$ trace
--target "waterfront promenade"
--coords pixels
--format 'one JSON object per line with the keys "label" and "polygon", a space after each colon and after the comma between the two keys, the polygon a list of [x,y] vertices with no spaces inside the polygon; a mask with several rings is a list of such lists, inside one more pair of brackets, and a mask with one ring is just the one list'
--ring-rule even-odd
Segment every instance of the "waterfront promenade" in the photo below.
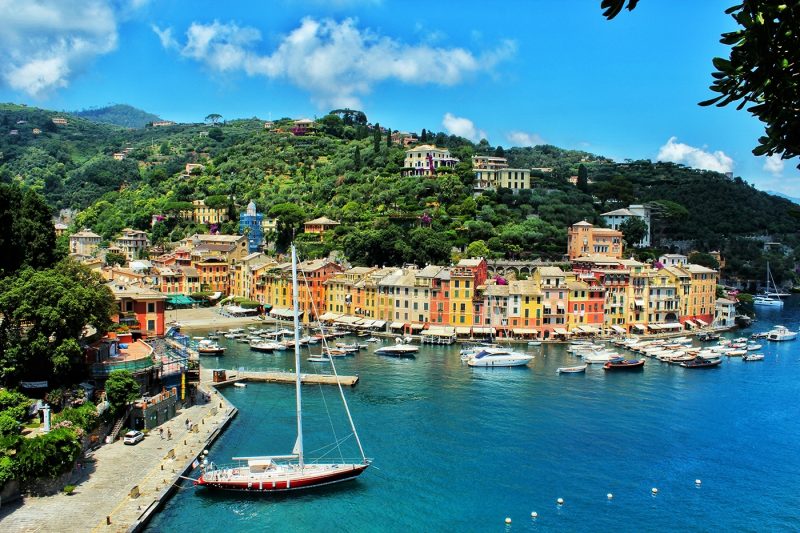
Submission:
{"label": "waterfront promenade", "polygon": [[[183,409],[179,415],[163,425],[165,438],[160,438],[156,430],[135,446],[125,446],[121,440],[102,446],[89,456],[78,473],[79,480],[73,495],[59,494],[43,497],[29,497],[0,507],[0,530],[11,532],[36,532],[137,531],[144,520],[169,496],[178,477],[218,434],[236,412],[235,408],[213,389],[206,389],[212,391],[210,402]],[[186,425],[187,418],[192,426]]]}

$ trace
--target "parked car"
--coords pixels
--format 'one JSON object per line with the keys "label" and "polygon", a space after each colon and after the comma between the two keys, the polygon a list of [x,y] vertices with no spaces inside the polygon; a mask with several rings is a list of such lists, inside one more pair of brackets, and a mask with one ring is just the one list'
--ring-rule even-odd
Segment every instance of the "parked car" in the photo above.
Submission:
{"label": "parked car", "polygon": [[143,440],[145,435],[140,431],[128,431],[124,436],[123,442],[127,445],[134,445]]}

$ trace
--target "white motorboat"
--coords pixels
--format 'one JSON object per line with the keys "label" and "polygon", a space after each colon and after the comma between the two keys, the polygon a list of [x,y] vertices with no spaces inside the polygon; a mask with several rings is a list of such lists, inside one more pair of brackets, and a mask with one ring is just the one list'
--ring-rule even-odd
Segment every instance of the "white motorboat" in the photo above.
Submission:
{"label": "white motorboat", "polygon": [[748,354],[742,357],[743,361],[759,361],[764,360],[764,355],[762,354]]}
{"label": "white motorboat", "polygon": [[768,332],[767,339],[771,341],[788,341],[797,339],[798,332],[794,332],[789,330],[784,326],[778,325]]}
{"label": "white motorboat", "polygon": [[556,372],[559,374],[565,373],[569,374],[576,373],[583,373],[586,371],[588,364],[583,365],[568,367],[559,367]]}
{"label": "white motorboat", "polygon": [[322,356],[311,356],[307,358],[307,361],[314,363],[326,363],[330,361],[330,359],[326,357]]}
{"label": "white motorboat", "polygon": [[366,339],[367,344],[368,343],[375,343],[380,342],[380,339],[376,337],[370,337]]}
{"label": "white motorboat", "polygon": [[284,347],[276,343],[267,341],[260,341],[256,342],[250,342],[250,349],[259,352],[270,353],[276,350],[284,349]]}
{"label": "white motorboat", "polygon": [[535,340],[537,341],[528,341],[527,345],[533,347],[540,346],[542,345],[542,341],[541,341]]}
{"label": "white motorboat", "polygon": [[762,345],[754,343],[747,343],[746,346],[746,350],[749,351],[756,351],[762,348]]}
{"label": "white motorboat", "polygon": [[222,355],[226,349],[224,347],[220,347],[217,343],[213,341],[208,339],[204,339],[198,343],[197,349],[198,355]]}
{"label": "white motorboat", "polygon": [[583,361],[588,364],[593,364],[606,363],[611,359],[619,357],[618,353],[609,350],[605,350],[584,354],[582,357]]}
{"label": "white motorboat", "polygon": [[419,350],[418,346],[413,345],[400,342],[393,345],[380,347],[375,350],[374,353],[380,355],[384,355],[396,357],[406,357],[413,358]]}
{"label": "white motorboat", "polygon": [[504,367],[523,366],[528,364],[535,356],[527,354],[508,350],[502,352],[482,350],[468,359],[467,364],[472,367]]}

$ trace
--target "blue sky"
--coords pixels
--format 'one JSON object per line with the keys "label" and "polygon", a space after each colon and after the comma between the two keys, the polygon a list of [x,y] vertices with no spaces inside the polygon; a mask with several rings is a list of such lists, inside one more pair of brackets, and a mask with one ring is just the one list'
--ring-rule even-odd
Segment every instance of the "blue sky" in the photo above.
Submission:
{"label": "blue sky", "polygon": [[728,53],[718,41],[720,33],[736,27],[724,10],[731,0],[682,1],[644,0],[634,12],[624,12],[610,23],[602,17],[598,0],[563,0],[424,2],[393,2],[388,0],[234,1],[127,0],[27,1],[0,0],[0,63],[8,66],[0,75],[0,101],[22,102],[62,111],[124,102],[176,121],[200,121],[211,112],[228,118],[321,116],[333,108],[348,105],[365,111],[371,121],[397,129],[446,131],[503,146],[548,143],[623,159],[671,160],[692,166],[733,172],[760,188],[800,197],[798,162],[752,157],[751,150],[764,127],[745,112],[695,105],[710,96],[711,58]]}

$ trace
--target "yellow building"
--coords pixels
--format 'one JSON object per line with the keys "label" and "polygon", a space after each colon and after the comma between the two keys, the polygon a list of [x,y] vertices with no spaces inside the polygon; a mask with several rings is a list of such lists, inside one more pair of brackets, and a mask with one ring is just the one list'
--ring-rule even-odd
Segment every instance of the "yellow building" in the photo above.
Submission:
{"label": "yellow building", "polygon": [[450,325],[455,326],[468,326],[481,324],[481,317],[475,315],[474,310],[473,298],[475,291],[474,280],[475,276],[472,269],[465,267],[458,266],[450,268]]}
{"label": "yellow building", "polygon": [[713,321],[715,312],[716,300],[716,287],[718,280],[718,275],[717,271],[703,266],[693,264],[689,264],[683,267],[691,276],[689,299],[686,317],[696,322],[701,326],[710,325]]}
{"label": "yellow building", "polygon": [[201,224],[209,225],[214,224],[221,224],[229,220],[228,211],[228,207],[214,208],[206,206],[205,201],[201,199],[192,201],[193,209],[181,211],[180,214],[181,218]]}
{"label": "yellow building", "polygon": [[326,299],[328,312],[343,315],[358,316],[363,315],[364,309],[356,297],[364,288],[356,285],[362,280],[377,269],[376,267],[354,267],[342,272],[337,273],[325,282]]}

